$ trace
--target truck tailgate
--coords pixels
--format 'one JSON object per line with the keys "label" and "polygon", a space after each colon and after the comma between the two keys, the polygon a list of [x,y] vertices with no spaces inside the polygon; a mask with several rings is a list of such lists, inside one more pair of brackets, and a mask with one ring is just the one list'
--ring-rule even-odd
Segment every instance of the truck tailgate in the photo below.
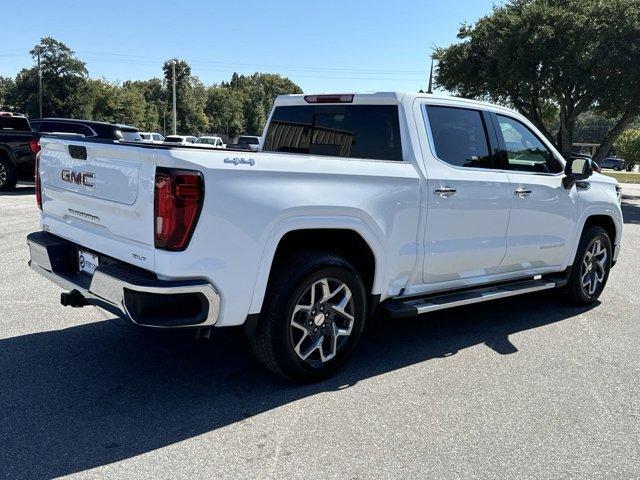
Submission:
{"label": "truck tailgate", "polygon": [[43,229],[86,248],[150,270],[154,268],[154,235],[153,228],[155,164],[153,150],[109,142],[96,142],[62,138],[44,137],[41,141],[40,173],[43,205]]}

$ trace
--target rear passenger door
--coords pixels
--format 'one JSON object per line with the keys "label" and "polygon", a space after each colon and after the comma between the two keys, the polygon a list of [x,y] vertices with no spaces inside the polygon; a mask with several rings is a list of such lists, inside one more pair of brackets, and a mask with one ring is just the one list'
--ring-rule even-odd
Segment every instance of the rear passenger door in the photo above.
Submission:
{"label": "rear passenger door", "polygon": [[423,154],[427,176],[424,193],[427,203],[423,281],[429,284],[452,282],[460,286],[479,281],[483,277],[496,273],[506,253],[506,235],[510,211],[511,187],[508,176],[501,168],[496,136],[488,113],[478,109],[434,104],[422,104],[421,109],[427,134],[428,148]]}
{"label": "rear passenger door", "polygon": [[[561,265],[565,262],[573,238],[575,221],[577,213],[577,198],[576,185],[567,191],[562,184],[563,174],[563,165],[534,130],[517,118],[501,114],[491,114],[498,137],[503,161],[511,183],[511,214],[507,235],[507,253],[500,270],[506,272],[536,269],[545,269]],[[577,186],[585,186],[586,182],[580,182]]]}

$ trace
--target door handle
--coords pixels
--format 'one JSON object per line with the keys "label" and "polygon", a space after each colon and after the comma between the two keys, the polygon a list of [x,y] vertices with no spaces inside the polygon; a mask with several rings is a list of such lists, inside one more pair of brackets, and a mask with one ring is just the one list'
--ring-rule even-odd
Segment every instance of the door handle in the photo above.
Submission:
{"label": "door handle", "polygon": [[455,188],[444,186],[446,187],[443,187],[437,188],[433,190],[434,194],[438,195],[443,198],[446,198],[451,197],[455,195],[457,191]]}
{"label": "door handle", "polygon": [[530,195],[532,192],[531,190],[525,189],[521,187],[521,188],[516,189],[514,192],[514,194],[521,198],[524,198]]}

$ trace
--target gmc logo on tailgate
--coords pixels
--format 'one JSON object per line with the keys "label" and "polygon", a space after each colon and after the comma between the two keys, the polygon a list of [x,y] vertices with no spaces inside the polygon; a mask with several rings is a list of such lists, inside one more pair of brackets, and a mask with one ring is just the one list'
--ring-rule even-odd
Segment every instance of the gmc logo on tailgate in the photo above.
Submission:
{"label": "gmc logo on tailgate", "polygon": [[87,187],[93,188],[94,186],[93,180],[95,177],[94,173],[88,172],[79,172],[77,171],[65,169],[61,171],[61,179],[65,182],[79,185],[83,185]]}

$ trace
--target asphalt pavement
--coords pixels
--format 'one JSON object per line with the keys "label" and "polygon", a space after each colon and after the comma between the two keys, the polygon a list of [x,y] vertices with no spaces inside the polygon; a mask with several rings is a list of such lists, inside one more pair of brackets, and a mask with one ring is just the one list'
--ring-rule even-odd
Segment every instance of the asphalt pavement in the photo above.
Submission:
{"label": "asphalt pavement", "polygon": [[196,478],[305,478],[330,479],[409,478],[460,479],[511,478],[597,478],[640,479],[640,186],[625,186],[623,249],[600,303],[590,308],[569,307],[552,294],[537,294],[457,309],[407,320],[371,324],[349,366],[329,380],[314,385],[292,386],[272,376],[254,361],[237,330],[215,330],[210,342],[195,342],[192,334],[181,332],[149,332],[131,326],[94,307],[75,309],[59,305],[59,289],[27,268],[26,234],[40,228],[32,187],[21,187],[16,193],[0,195],[0,478]]}

